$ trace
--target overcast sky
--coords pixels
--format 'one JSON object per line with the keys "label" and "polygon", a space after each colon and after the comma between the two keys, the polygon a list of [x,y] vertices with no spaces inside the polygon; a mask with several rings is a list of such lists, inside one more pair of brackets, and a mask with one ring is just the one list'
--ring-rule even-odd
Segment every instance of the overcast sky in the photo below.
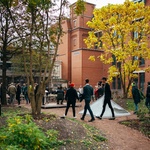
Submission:
{"label": "overcast sky", "polygon": [[[125,0],[84,0],[87,2],[91,3],[96,4],[96,8],[102,8],[100,7],[105,6],[109,4],[109,3],[112,4],[120,4],[124,3]],[[78,0],[69,0],[71,4],[72,4]]]}

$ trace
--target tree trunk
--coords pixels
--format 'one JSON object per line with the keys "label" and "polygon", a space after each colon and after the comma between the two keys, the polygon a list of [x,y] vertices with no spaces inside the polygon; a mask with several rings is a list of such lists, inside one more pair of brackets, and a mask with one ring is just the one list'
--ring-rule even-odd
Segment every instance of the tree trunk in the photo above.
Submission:
{"label": "tree trunk", "polygon": [[29,97],[31,105],[32,111],[32,115],[35,115],[36,113],[36,105],[35,101],[34,88],[31,87],[33,86],[29,86],[28,93],[29,93]]}
{"label": "tree trunk", "polygon": [[3,59],[2,70],[2,96],[1,101],[2,105],[7,105],[6,95],[7,91],[6,80],[7,79],[6,74],[6,49],[3,49],[3,54],[2,61]]}
{"label": "tree trunk", "polygon": [[36,105],[37,103],[36,107],[36,111],[39,116],[41,113],[41,108],[42,100],[44,95],[42,94],[41,93],[39,97],[37,97],[36,101],[37,99]]}
{"label": "tree trunk", "polygon": [[44,96],[45,88],[42,88],[39,84],[38,91],[35,96],[34,89],[30,88],[29,91],[30,95],[29,93],[30,96],[30,99],[32,111],[32,115],[40,115],[41,113],[41,108],[42,100]]}

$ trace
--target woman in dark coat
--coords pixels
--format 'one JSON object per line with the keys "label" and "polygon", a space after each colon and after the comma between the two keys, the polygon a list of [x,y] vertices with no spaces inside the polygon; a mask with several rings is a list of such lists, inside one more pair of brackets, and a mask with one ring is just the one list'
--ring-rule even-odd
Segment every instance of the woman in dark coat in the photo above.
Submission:
{"label": "woman in dark coat", "polygon": [[145,104],[149,111],[150,114],[150,82],[148,82],[148,84],[146,92],[146,99]]}
{"label": "woman in dark coat", "polygon": [[21,89],[20,83],[18,83],[16,89],[17,87],[16,98],[18,102],[18,105],[20,105],[20,101]]}
{"label": "woman in dark coat", "polygon": [[77,92],[74,88],[74,83],[72,83],[71,82],[70,87],[67,91],[65,96],[65,100],[67,100],[67,106],[65,112],[65,116],[63,117],[67,116],[67,115],[70,105],[72,105],[73,115],[74,119],[75,117],[76,119],[75,110],[76,99],[80,100],[79,99]]}
{"label": "woman in dark coat", "polygon": [[134,114],[136,114],[138,110],[138,103],[140,103],[140,94],[138,89],[135,83],[132,83],[132,94],[134,102],[135,108]]}

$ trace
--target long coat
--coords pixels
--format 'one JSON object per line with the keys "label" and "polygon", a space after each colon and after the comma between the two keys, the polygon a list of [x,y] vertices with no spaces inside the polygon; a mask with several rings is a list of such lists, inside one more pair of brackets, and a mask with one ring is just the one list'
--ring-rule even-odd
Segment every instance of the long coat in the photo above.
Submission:
{"label": "long coat", "polygon": [[135,86],[133,86],[132,89],[132,94],[134,101],[135,104],[138,104],[140,101],[140,94],[138,88]]}
{"label": "long coat", "polygon": [[104,93],[105,95],[104,100],[106,101],[110,101],[111,99],[111,92],[110,85],[107,83],[105,83],[104,88]]}

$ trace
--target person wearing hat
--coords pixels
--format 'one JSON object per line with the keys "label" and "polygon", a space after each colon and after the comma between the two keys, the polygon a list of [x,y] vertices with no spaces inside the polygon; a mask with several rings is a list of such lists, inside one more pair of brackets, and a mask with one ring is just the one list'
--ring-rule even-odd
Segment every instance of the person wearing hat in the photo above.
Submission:
{"label": "person wearing hat", "polygon": [[103,77],[102,80],[104,95],[104,97],[103,108],[100,116],[97,116],[95,117],[101,120],[103,115],[105,111],[106,106],[108,103],[108,105],[111,110],[112,114],[112,118],[108,119],[111,120],[115,120],[115,116],[114,111],[111,104],[111,91],[110,86],[107,82],[106,83],[107,79],[106,77]]}
{"label": "person wearing hat", "polygon": [[74,83],[72,83],[69,85],[70,89],[69,87],[66,93],[65,98],[65,99],[67,102],[67,107],[66,108],[64,117],[66,117],[69,109],[70,105],[72,105],[73,117],[76,118],[75,107],[76,103],[76,99],[80,100],[79,99],[77,92],[74,88]]}
{"label": "person wearing hat", "polygon": [[84,112],[81,118],[81,120],[84,120],[87,110],[88,110],[91,116],[91,120],[89,120],[89,122],[93,122],[95,119],[92,111],[90,107],[90,102],[94,92],[93,93],[93,88],[92,87],[89,83],[89,79],[86,79],[85,82],[85,86],[83,88],[83,96],[85,101]]}
{"label": "person wearing hat", "polygon": [[135,82],[133,82],[132,85],[132,96],[134,101],[135,109],[134,114],[136,114],[138,110],[138,104],[140,101],[140,94]]}
{"label": "person wearing hat", "polygon": [[149,111],[150,114],[150,82],[148,82],[148,84],[146,92],[146,99],[145,104]]}

